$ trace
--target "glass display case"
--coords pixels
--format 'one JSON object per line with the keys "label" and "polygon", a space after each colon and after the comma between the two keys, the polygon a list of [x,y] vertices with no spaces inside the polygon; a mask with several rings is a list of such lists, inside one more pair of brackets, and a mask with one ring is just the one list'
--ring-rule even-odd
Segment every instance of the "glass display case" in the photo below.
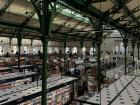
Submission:
{"label": "glass display case", "polygon": [[[52,91],[47,94],[47,105],[64,105],[70,101],[70,93],[71,89],[70,91],[70,85],[66,85],[68,86],[65,86],[56,90]],[[28,101],[22,103],[19,105],[41,105],[41,97],[40,96],[35,98],[34,98]]]}
{"label": "glass display case", "polygon": [[0,72],[0,90],[10,89],[20,85],[27,84],[31,83],[33,80],[33,79],[36,75],[35,71],[34,73],[32,72],[25,73],[27,74],[25,75],[22,73],[18,73],[14,72],[10,73],[12,72]]}
{"label": "glass display case", "polygon": [[17,86],[25,84],[29,84],[32,80],[31,78],[25,78],[25,79],[13,81],[11,82],[1,83],[0,86],[0,90],[10,89]]}
{"label": "glass display case", "polygon": [[[17,81],[16,80],[15,85],[16,87],[14,87],[9,89],[1,90],[0,93],[0,105],[10,105],[14,103],[17,105],[41,105],[41,101],[42,85],[42,80],[38,81],[38,85],[37,86],[37,81],[29,83],[30,84],[26,84],[20,85],[20,84],[20,83],[24,83],[28,81],[28,79],[25,79],[25,81]],[[77,80],[77,78],[69,77],[65,76],[61,78],[59,77],[61,76],[54,76],[56,77],[52,77],[48,78],[47,89],[47,105],[65,105],[74,100],[74,84]],[[17,86],[16,85],[18,85],[20,86]],[[5,92],[6,91],[8,92]]]}

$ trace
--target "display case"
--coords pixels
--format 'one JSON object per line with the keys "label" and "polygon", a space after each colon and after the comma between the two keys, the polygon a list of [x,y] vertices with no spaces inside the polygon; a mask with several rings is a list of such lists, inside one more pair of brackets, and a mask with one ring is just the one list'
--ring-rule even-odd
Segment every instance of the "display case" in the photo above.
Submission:
{"label": "display case", "polygon": [[12,82],[2,83],[0,85],[0,90],[10,89],[20,85],[27,84],[31,83],[32,81],[32,79],[30,78],[25,78],[25,79],[13,81]]}
{"label": "display case", "polygon": [[22,80],[23,79],[32,77],[32,78],[37,76],[38,74],[35,72],[30,72],[26,71],[25,73],[16,72],[10,73],[1,73],[0,76],[0,84],[3,83],[10,82],[18,80]]}
{"label": "display case", "polygon": [[[11,89],[8,89],[0,91],[0,105],[10,105],[14,103],[17,105],[41,105],[41,89],[42,83],[40,80],[38,83],[38,86],[36,82],[29,83],[31,84],[21,85]],[[48,78],[47,89],[47,101],[48,105],[63,105],[67,104],[73,100],[74,98],[74,84],[77,80],[76,78],[70,77],[60,77],[54,76],[56,77],[52,77]],[[5,92],[6,91],[8,92]]]}
{"label": "display case", "polygon": [[[65,86],[59,89],[52,91],[47,94],[47,105],[64,105],[70,101],[70,93],[71,89],[70,91],[70,85],[66,85],[68,86]],[[41,97],[40,96],[35,98],[34,98],[28,101],[21,103],[19,104],[22,105],[41,105]]]}
{"label": "display case", "polygon": [[33,80],[33,78],[37,77],[37,73],[35,72],[26,72],[26,74],[21,73],[17,72],[11,72],[13,73],[7,72],[0,72],[0,90],[10,89],[17,86],[24,84],[27,84],[32,82]]}

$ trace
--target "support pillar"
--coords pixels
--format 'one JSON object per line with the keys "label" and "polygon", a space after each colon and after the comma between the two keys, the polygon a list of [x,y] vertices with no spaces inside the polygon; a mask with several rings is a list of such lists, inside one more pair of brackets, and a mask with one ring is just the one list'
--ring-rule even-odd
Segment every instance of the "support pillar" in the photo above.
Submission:
{"label": "support pillar", "polygon": [[132,62],[133,67],[133,71],[134,71],[135,61],[134,57],[134,53],[135,43],[136,42],[133,38],[132,43],[132,48],[133,60],[133,64]]}
{"label": "support pillar", "polygon": [[33,44],[33,39],[31,39],[31,48]]}
{"label": "support pillar", "polygon": [[138,68],[137,68],[139,71],[139,67],[140,63],[139,65],[140,60],[139,62],[140,58],[139,52],[140,46],[140,41],[137,42],[138,55]]}
{"label": "support pillar", "polygon": [[50,27],[52,20],[52,12],[49,11],[49,5],[50,1],[48,0],[42,0],[41,5],[39,5],[43,7],[41,8],[42,9],[38,8],[37,2],[36,4],[36,0],[31,0],[32,3],[36,11],[39,18],[40,26],[40,30],[42,35],[41,40],[42,38],[43,48],[43,63],[42,78],[42,86],[41,101],[41,105],[47,105],[47,89],[46,91],[47,83],[47,75],[48,67],[47,63],[48,57],[48,47],[47,49],[49,40],[51,34],[50,33]]}
{"label": "support pillar", "polygon": [[67,37],[69,37],[65,35],[64,40],[64,71],[63,71],[60,73],[64,72],[65,75],[67,71],[66,60],[67,60],[66,57],[66,53],[67,41]]}
{"label": "support pillar", "polygon": [[138,49],[138,61],[139,59],[139,47]]}
{"label": "support pillar", "polygon": [[9,46],[13,45],[12,44],[12,37],[10,37],[9,40]]}
{"label": "support pillar", "polygon": [[96,38],[97,54],[97,62],[98,66],[97,71],[97,78],[98,84],[97,82],[98,86],[98,92],[100,92],[101,88],[101,75],[100,77],[101,73],[101,49],[102,39],[103,33],[102,28],[103,30],[102,24],[100,20],[99,20],[94,23],[95,25],[96,30],[99,30],[95,32]]}
{"label": "support pillar", "polygon": [[81,50],[80,53],[82,59],[83,57],[83,51],[84,39],[81,39],[80,42],[80,46]]}
{"label": "support pillar", "polygon": [[21,31],[22,33],[21,29],[18,29],[17,32],[17,38],[18,44],[17,42],[18,46],[18,68],[19,72],[23,72],[20,70],[20,64],[21,60],[20,62],[21,52],[21,48],[22,42],[22,38]]}
{"label": "support pillar", "polygon": [[138,60],[140,60],[139,52],[140,46],[140,41],[137,42],[137,43],[138,55]]}
{"label": "support pillar", "polygon": [[42,35],[43,49],[43,63],[42,78],[42,92],[41,97],[42,95],[41,100],[41,105],[47,105],[47,88],[46,90],[47,84],[47,80],[48,66],[47,62],[48,58],[48,46],[50,31],[51,18],[52,14],[49,10],[49,0],[42,0],[42,5],[43,7],[42,16],[43,14],[42,18],[40,17],[42,20],[41,24],[40,22],[42,28],[42,32],[43,36]]}
{"label": "support pillar", "polygon": [[7,50],[11,53],[9,53],[11,56],[12,52],[12,37],[10,37],[9,40],[9,46],[10,50]]}
{"label": "support pillar", "polygon": [[101,82],[100,84],[100,79],[101,65],[101,59],[100,61],[101,55],[101,42],[99,41],[96,42],[97,46],[97,62],[98,64],[97,73],[98,87],[98,92],[100,92],[101,86],[100,88]]}
{"label": "support pillar", "polygon": [[33,44],[33,39],[31,39],[30,47],[28,48],[30,48],[29,51],[32,55],[33,52],[33,48],[32,50]]}
{"label": "support pillar", "polygon": [[126,36],[123,38],[124,50],[125,50],[124,53],[124,60],[125,72],[125,76],[127,73],[127,48],[128,40]]}

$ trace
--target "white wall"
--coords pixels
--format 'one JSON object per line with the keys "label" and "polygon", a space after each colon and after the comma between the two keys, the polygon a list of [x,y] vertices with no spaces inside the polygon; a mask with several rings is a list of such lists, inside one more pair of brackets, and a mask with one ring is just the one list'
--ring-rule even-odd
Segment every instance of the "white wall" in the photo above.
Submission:
{"label": "white wall", "polygon": [[[34,47],[41,51],[42,49],[42,42],[39,40],[33,40],[32,47],[31,44],[31,40],[29,39],[22,39],[21,53],[24,53],[24,46],[27,46],[28,50],[29,48],[29,53],[32,53],[33,46]],[[2,46],[4,53],[9,52],[11,55],[13,47],[13,46],[17,46],[17,39],[15,38],[13,38],[11,42],[11,47],[10,44],[9,38],[4,37],[0,37],[0,46]],[[48,44],[49,47],[54,47],[52,48],[57,47],[61,47],[60,43],[58,42],[50,41]],[[53,50],[54,52],[54,49]]]}
{"label": "white wall", "polygon": [[[101,46],[101,50],[103,51],[107,51],[112,52],[114,47],[118,46],[120,50],[120,43],[122,43],[122,39],[115,39],[109,38],[111,39],[107,39],[103,40],[103,42]],[[27,39],[24,39],[22,40],[21,53],[24,53],[24,46],[27,46],[29,50],[29,53],[32,53],[32,49],[34,47],[39,48],[37,49],[41,51],[42,49],[42,42],[39,40],[33,40],[32,48],[31,46],[31,40]],[[17,46],[17,39],[15,38],[12,39],[12,43],[10,47],[9,42],[9,38],[1,37],[0,38],[0,46],[3,46],[4,53],[8,52],[11,53],[12,53],[12,50],[13,46]],[[53,48],[53,53],[56,46],[57,48],[58,46],[58,51],[59,53],[61,49],[62,53],[64,52],[64,47],[62,42],[60,42],[50,41],[48,46]],[[67,43],[67,47],[71,48],[70,49],[70,52],[72,52],[72,48],[75,47],[79,48],[78,49],[78,52],[82,51],[81,50],[80,46],[80,42],[78,41],[76,42],[69,42]],[[87,41],[89,42],[85,41],[83,46],[86,47],[87,52],[88,50],[89,52],[91,47],[92,49],[92,45],[91,42]],[[131,51],[132,51],[131,46],[131,44],[128,44],[128,50]],[[135,56],[137,56],[137,45],[135,48]]]}

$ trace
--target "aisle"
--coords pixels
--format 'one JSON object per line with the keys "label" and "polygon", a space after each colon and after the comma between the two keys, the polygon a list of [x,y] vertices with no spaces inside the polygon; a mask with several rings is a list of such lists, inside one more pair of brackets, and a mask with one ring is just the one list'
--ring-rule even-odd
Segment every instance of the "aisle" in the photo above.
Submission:
{"label": "aisle", "polygon": [[[90,105],[88,104],[95,105],[93,104],[98,105],[101,103],[101,105],[137,105],[138,101],[140,97],[140,77],[130,76],[122,76],[122,78],[121,78],[114,83],[110,85],[107,87],[103,88],[99,94],[98,93],[94,93],[92,97],[88,97],[88,96],[83,97],[83,96],[76,99],[78,101],[82,103],[89,103],[87,104],[83,104],[86,105]],[[99,99],[101,98],[101,100]],[[101,97],[100,96],[101,94]]]}

